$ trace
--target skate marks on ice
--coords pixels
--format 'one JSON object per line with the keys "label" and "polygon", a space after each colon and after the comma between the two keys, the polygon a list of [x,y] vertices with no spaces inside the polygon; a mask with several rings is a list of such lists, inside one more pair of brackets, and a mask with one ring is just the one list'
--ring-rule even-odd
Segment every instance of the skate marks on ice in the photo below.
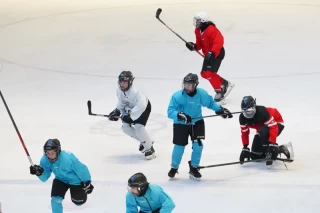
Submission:
{"label": "skate marks on ice", "polygon": [[[124,136],[124,134],[121,129],[121,126],[122,122],[120,118],[117,122],[111,121],[110,121],[106,118],[99,118],[97,123],[93,125],[90,129],[90,133],[100,135],[98,134],[105,135],[113,136],[115,137]],[[170,120],[165,116],[161,114],[157,113],[151,113],[148,121],[146,127],[146,129],[151,136],[155,134],[164,129],[168,128],[169,124],[172,124],[172,121]]]}

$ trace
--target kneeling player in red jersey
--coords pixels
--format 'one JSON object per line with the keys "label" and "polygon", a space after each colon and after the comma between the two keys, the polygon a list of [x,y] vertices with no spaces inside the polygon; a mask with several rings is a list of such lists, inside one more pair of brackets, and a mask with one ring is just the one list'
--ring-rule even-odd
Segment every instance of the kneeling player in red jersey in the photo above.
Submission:
{"label": "kneeling player in red jersey", "polygon": [[[273,162],[277,158],[278,154],[282,153],[288,158],[290,158],[290,153],[288,149],[285,145],[278,146],[276,142],[278,136],[280,135],[284,128],[284,123],[283,119],[281,115],[276,108],[272,108],[263,106],[256,106],[256,100],[251,96],[246,96],[242,99],[241,106],[243,112],[240,114],[239,119],[241,129],[242,137],[243,148],[240,157],[240,161],[242,162],[246,159],[250,160],[250,158],[254,160],[255,159],[266,158],[266,166],[272,166]],[[256,129],[257,131],[252,143],[251,150],[248,148],[249,142],[249,138],[250,128]]]}

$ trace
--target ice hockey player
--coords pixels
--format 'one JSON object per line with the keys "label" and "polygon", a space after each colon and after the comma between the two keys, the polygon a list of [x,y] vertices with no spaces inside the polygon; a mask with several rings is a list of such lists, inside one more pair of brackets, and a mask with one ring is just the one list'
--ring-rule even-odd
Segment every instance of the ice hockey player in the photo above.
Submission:
{"label": "ice hockey player", "polygon": [[[252,160],[266,158],[266,166],[271,166],[279,153],[284,154],[288,158],[290,158],[290,153],[286,146],[282,145],[278,147],[277,141],[277,137],[280,135],[284,128],[284,123],[283,119],[281,115],[276,108],[261,106],[256,105],[256,100],[251,96],[244,96],[241,102],[241,108],[243,112],[240,114],[239,119],[241,129],[242,137],[243,148],[240,155],[240,162],[244,162],[245,159],[250,160],[251,157]],[[253,140],[251,148],[251,153],[248,147],[249,143],[249,138],[250,128],[256,129],[256,133]]]}
{"label": "ice hockey player", "polygon": [[221,102],[230,92],[234,86],[234,84],[218,75],[218,71],[220,67],[221,63],[225,56],[224,41],[224,37],[213,22],[209,21],[209,17],[207,12],[200,12],[195,15],[193,20],[195,28],[196,43],[190,42],[186,42],[186,47],[191,51],[198,51],[202,50],[203,54],[205,55],[201,72],[201,76],[209,81],[216,93],[214,100],[217,102]]}
{"label": "ice hockey player", "polygon": [[94,188],[91,182],[91,176],[89,171],[86,165],[79,161],[76,156],[72,153],[67,151],[61,150],[61,146],[58,139],[48,139],[43,148],[44,154],[40,161],[40,165],[36,165],[30,166],[30,174],[38,176],[39,179],[44,182],[50,178],[52,172],[54,173],[55,177],[52,184],[51,197],[51,201],[52,213],[62,213],[63,209],[62,202],[64,199],[66,193],[70,188],[71,200],[75,205],[80,206],[87,201],[87,194],[91,194]]}
{"label": "ice hockey player", "polygon": [[109,115],[109,120],[114,121],[118,121],[119,118],[121,118],[123,123],[122,125],[122,129],[124,133],[137,140],[140,142],[139,151],[143,152],[146,159],[150,160],[156,157],[154,148],[153,147],[153,142],[146,131],[145,127],[147,123],[151,110],[151,104],[147,97],[137,88],[133,84],[134,77],[130,71],[122,71],[118,78],[118,87],[117,91],[118,103],[116,107]]}
{"label": "ice hockey player", "polygon": [[[175,207],[175,205],[172,199],[169,195],[165,193],[161,187],[157,185],[148,183],[146,176],[142,173],[136,173],[129,178],[128,183],[128,192],[126,196],[126,213],[171,213]],[[139,206],[139,211],[137,210]]]}
{"label": "ice hockey player", "polygon": [[232,118],[233,116],[228,109],[222,107],[214,101],[214,99],[203,89],[197,87],[199,83],[197,74],[188,73],[183,80],[183,89],[175,92],[171,98],[167,111],[168,117],[174,121],[173,128],[173,140],[174,148],[172,154],[172,158],[171,169],[168,174],[169,177],[173,178],[177,172],[186,146],[188,142],[189,135],[191,138],[193,151],[192,152],[191,161],[189,161],[189,165],[190,169],[189,173],[191,178],[201,178],[201,175],[197,167],[199,166],[203,148],[203,141],[205,138],[205,124],[202,118],[202,111],[201,107],[204,106],[215,111],[216,114],[220,115],[224,118]]}

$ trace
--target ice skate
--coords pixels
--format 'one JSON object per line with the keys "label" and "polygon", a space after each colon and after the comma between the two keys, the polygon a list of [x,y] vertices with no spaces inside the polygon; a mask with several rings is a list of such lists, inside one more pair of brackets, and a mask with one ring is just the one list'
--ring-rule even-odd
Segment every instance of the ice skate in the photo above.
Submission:
{"label": "ice skate", "polygon": [[152,147],[147,151],[145,153],[145,157],[148,161],[149,160],[156,158],[155,151],[153,147]]}
{"label": "ice skate", "polygon": [[174,178],[176,174],[177,172],[178,174],[178,169],[176,168],[171,168],[168,174],[168,175],[170,178]]}
{"label": "ice skate", "polygon": [[200,180],[200,179],[202,176],[200,173],[198,168],[194,167],[191,166],[191,161],[187,162],[189,163],[189,169],[190,167],[189,175],[190,179]]}

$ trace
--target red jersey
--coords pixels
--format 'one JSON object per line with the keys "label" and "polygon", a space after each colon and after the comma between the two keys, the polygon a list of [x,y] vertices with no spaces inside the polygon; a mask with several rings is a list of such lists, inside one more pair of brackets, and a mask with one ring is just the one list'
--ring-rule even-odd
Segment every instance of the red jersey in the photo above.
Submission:
{"label": "red jersey", "polygon": [[211,25],[210,25],[204,30],[205,31],[201,33],[200,29],[198,28],[195,29],[196,40],[196,44],[197,50],[198,51],[202,49],[203,54],[206,55],[207,55],[208,52],[212,51],[216,58],[220,53],[220,51],[224,44],[224,38],[221,33],[215,26]]}
{"label": "red jersey", "polygon": [[261,106],[256,106],[256,112],[253,118],[245,118],[243,114],[242,113],[239,117],[240,126],[241,128],[242,140],[243,145],[248,145],[249,143],[249,138],[250,128],[256,129],[257,132],[261,126],[266,125],[269,127],[269,137],[268,141],[272,143],[276,143],[276,139],[278,135],[278,123],[283,123],[283,120],[281,115],[276,108],[273,108]]}

